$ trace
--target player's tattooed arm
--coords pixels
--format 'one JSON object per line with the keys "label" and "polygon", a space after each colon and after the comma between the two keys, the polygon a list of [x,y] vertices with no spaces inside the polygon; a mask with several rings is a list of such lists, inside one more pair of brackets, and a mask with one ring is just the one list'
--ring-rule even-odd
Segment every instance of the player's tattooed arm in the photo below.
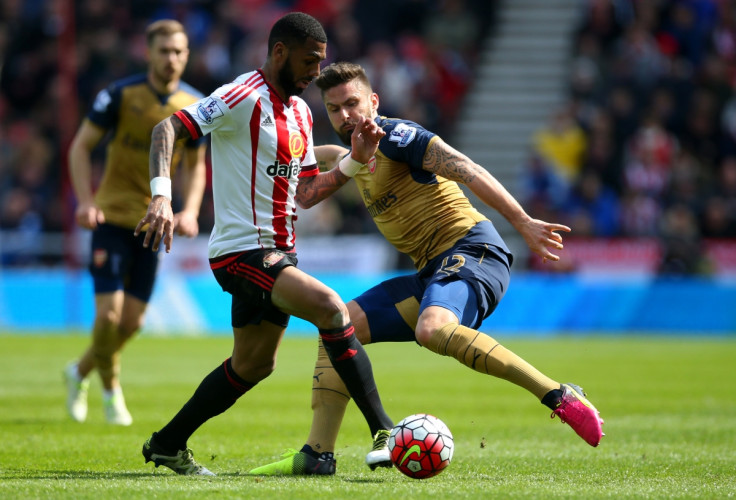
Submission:
{"label": "player's tattooed arm", "polygon": [[318,166],[320,171],[324,172],[329,170],[336,166],[341,159],[347,154],[349,153],[349,150],[341,146],[333,144],[326,145],[321,145],[313,147]]}
{"label": "player's tattooed arm", "polygon": [[[177,140],[190,136],[189,132],[181,121],[173,116],[162,121],[154,127],[151,138],[152,142],[149,157],[149,173],[152,180],[161,180],[155,178],[170,178],[171,162],[173,157],[174,147]],[[170,252],[172,243],[175,224],[170,195],[170,180],[169,184],[169,196],[160,191],[158,195],[153,195],[146,214],[133,231],[136,236],[141,233],[143,227],[148,226],[142,246],[147,249],[153,237],[152,251],[157,251],[161,242],[165,245],[166,253]]]}
{"label": "player's tattooed arm", "polygon": [[190,137],[190,133],[178,117],[171,116],[156,125],[153,130],[151,139],[152,143],[149,155],[149,173],[151,178],[160,177],[170,177],[170,171],[174,150],[174,146],[177,141],[181,139]]}
{"label": "player's tattooed arm", "polygon": [[304,177],[300,178],[296,191],[295,199],[299,207],[305,209],[310,208],[331,195],[351,179],[342,173],[339,168],[335,167],[330,170],[311,177]]}
{"label": "player's tattooed arm", "polygon": [[504,216],[521,234],[531,250],[546,260],[558,261],[559,256],[549,251],[562,249],[562,239],[558,231],[570,232],[570,227],[531,218],[517,201],[491,173],[439,139],[435,139],[426,150],[423,160],[423,168],[447,179],[465,184],[478,198]]}
{"label": "player's tattooed arm", "polygon": [[480,166],[476,164],[465,155],[450,146],[439,138],[435,138],[430,144],[425,152],[423,159],[423,169],[448,179],[465,184],[469,184],[473,182],[477,176],[488,172]]}

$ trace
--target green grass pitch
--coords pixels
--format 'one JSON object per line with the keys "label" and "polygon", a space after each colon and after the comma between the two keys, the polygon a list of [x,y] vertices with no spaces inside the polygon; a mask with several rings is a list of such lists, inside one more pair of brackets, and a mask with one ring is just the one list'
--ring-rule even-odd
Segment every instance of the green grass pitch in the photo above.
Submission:
{"label": "green grass pitch", "polygon": [[188,442],[198,460],[219,475],[213,478],[178,477],[168,470],[144,463],[140,451],[143,440],[169,420],[191,394],[202,377],[231,352],[230,337],[140,337],[130,344],[124,354],[122,379],[128,404],[136,422],[129,428],[110,427],[103,419],[99,381],[95,377],[90,390],[89,422],[77,425],[66,417],[61,371],[88,343],[85,335],[44,336],[0,334],[0,499],[158,498],[399,499],[454,498],[727,498],[736,496],[736,342],[735,338],[562,336],[542,339],[510,338],[503,343],[555,379],[582,384],[606,421],[606,435],[597,449],[588,446],[524,390],[500,380],[472,372],[452,359],[440,357],[409,343],[368,346],[384,404],[395,421],[413,413],[430,412],[444,420],[455,436],[454,462],[441,475],[422,481],[412,480],[393,470],[371,471],[362,463],[370,443],[367,427],[354,405],[350,404],[338,443],[336,476],[316,478],[273,478],[245,476],[250,468],[274,460],[287,448],[302,446],[310,423],[310,390],[316,339],[288,338],[282,344],[277,371],[224,414],[205,424]]}

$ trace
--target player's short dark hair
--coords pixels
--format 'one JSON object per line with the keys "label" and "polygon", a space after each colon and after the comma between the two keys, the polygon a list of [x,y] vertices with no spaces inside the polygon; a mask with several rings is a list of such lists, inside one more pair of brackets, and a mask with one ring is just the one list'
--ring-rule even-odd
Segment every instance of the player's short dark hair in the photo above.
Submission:
{"label": "player's short dark hair", "polygon": [[329,65],[321,70],[320,75],[315,79],[315,83],[323,94],[332,88],[342,84],[347,83],[356,79],[360,82],[370,91],[373,89],[363,67],[357,64],[348,62],[337,62]]}
{"label": "player's short dark hair", "polygon": [[146,30],[146,39],[148,47],[152,46],[154,38],[159,35],[168,36],[178,33],[182,33],[186,35],[185,27],[178,21],[171,19],[163,19],[154,22],[149,25]]}
{"label": "player's short dark hair", "polygon": [[268,42],[268,54],[270,55],[274,46],[278,41],[284,44],[288,47],[304,44],[308,38],[312,38],[318,42],[327,43],[327,36],[323,27],[318,20],[307,14],[300,12],[292,12],[281,17],[273,26],[270,32]]}

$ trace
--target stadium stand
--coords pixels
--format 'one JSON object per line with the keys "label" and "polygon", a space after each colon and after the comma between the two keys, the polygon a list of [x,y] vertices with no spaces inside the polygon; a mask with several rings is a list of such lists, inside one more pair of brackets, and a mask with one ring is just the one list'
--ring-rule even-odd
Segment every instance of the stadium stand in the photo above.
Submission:
{"label": "stadium stand", "polygon": [[[76,268],[85,264],[73,221],[74,200],[66,171],[66,148],[73,133],[95,95],[106,83],[144,68],[144,27],[155,18],[175,18],[185,23],[191,39],[192,54],[185,79],[207,94],[226,79],[261,65],[265,57],[265,27],[288,10],[301,10],[312,13],[324,23],[330,39],[328,59],[354,59],[367,66],[382,98],[382,113],[413,117],[432,129],[451,134],[457,106],[469,84],[479,43],[490,29],[495,0],[349,0],[334,2],[315,0],[274,1],[254,0],[168,0],[154,3],[144,0],[75,2],[71,0],[50,3],[35,0],[1,2],[0,10],[0,153],[0,263],[4,266],[68,265]],[[345,189],[343,194],[304,216],[299,235],[350,234],[375,232],[375,228],[354,192]],[[316,116],[315,140],[319,143],[336,141],[326,118],[321,119],[323,108],[317,92],[312,88],[306,96]],[[204,200],[200,224],[205,235],[212,226],[211,204]],[[101,149],[95,161],[95,176],[100,176],[103,163]]]}
{"label": "stadium stand", "polygon": [[[317,11],[330,36],[329,60],[354,59],[367,67],[382,99],[382,113],[411,117],[442,134],[496,174],[537,217],[569,223],[582,238],[568,245],[574,268],[581,266],[579,256],[603,252],[627,266],[643,266],[651,273],[704,274],[736,271],[736,96],[736,15],[733,3],[719,0],[639,2],[631,0],[520,0],[512,2],[480,0],[345,0],[337,3],[317,0],[207,0],[48,2],[35,0],[2,2],[0,9],[0,260],[1,266],[84,266],[72,218],[75,200],[68,186],[65,162],[67,141],[98,90],[109,81],[143,68],[143,27],[155,18],[174,17],[186,23],[194,49],[185,79],[207,93],[222,80],[261,64],[264,54],[263,27],[287,10]],[[299,236],[372,233],[376,231],[354,191],[346,188],[333,201],[305,214]],[[315,91],[306,94],[316,115],[315,140],[319,143],[335,141]],[[203,233],[212,225],[212,215],[205,200],[201,218]],[[94,163],[97,176],[102,170],[102,150]]]}

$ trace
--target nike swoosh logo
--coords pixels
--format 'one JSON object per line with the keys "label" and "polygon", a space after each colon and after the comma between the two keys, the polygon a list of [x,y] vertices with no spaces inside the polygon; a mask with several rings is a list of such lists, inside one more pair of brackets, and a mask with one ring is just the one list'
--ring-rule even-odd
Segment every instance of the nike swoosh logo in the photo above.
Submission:
{"label": "nike swoosh logo", "polygon": [[402,458],[399,465],[404,465],[405,461],[409,459],[410,455],[416,453],[417,457],[417,460],[421,455],[421,448],[419,445],[415,444],[409,448],[405,454]]}

